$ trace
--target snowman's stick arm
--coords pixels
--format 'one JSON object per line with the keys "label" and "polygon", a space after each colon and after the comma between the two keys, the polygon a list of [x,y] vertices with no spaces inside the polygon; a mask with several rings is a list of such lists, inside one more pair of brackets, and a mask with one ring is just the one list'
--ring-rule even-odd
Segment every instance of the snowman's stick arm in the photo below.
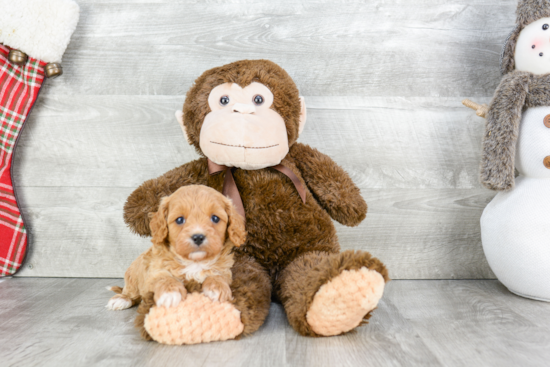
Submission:
{"label": "snowman's stick arm", "polygon": [[486,118],[489,108],[490,107],[486,104],[481,105],[474,102],[468,99],[466,99],[462,101],[463,105],[476,111],[476,115],[481,117]]}

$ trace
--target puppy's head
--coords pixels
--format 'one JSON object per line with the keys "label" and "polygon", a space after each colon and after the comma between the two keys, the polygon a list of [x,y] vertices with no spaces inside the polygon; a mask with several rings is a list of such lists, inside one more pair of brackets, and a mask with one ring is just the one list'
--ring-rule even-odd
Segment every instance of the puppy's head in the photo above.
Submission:
{"label": "puppy's head", "polygon": [[153,236],[152,241],[156,246],[166,246],[171,251],[186,260],[200,261],[210,259],[221,253],[224,246],[240,246],[245,242],[246,236],[244,220],[237,212],[231,201],[220,193],[213,189],[205,186],[193,185],[180,188],[170,196],[162,199],[158,211],[151,214],[150,228]]}

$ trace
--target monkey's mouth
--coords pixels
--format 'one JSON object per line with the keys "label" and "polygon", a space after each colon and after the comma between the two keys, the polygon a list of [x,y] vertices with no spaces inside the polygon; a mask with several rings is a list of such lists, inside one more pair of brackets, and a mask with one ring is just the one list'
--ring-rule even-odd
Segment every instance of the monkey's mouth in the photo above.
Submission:
{"label": "monkey's mouth", "polygon": [[272,146],[258,147],[250,147],[239,145],[233,145],[210,141],[210,143],[211,143],[224,146],[241,148],[250,149],[266,149],[274,147],[279,146],[279,144],[271,145]]}

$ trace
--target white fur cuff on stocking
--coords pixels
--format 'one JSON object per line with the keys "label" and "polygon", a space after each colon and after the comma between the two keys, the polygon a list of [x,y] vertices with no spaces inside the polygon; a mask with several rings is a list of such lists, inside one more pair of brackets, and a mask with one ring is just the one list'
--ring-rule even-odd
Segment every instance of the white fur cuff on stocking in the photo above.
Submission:
{"label": "white fur cuff on stocking", "polygon": [[79,6],[72,0],[0,0],[0,43],[23,52],[32,57],[48,63],[61,62],[62,56],[70,42],[70,38],[76,27],[79,17]]}

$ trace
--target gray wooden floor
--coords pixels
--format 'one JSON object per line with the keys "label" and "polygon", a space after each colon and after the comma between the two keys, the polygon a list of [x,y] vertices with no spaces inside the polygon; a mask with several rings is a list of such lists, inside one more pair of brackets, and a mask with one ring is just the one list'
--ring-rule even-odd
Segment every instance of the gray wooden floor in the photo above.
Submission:
{"label": "gray wooden floor", "polygon": [[338,337],[314,339],[301,337],[289,327],[280,305],[273,304],[266,324],[252,336],[241,340],[190,346],[167,346],[141,340],[133,326],[136,309],[118,312],[108,311],[103,307],[111,295],[104,286],[122,283],[119,279],[12,278],[0,281],[0,365],[4,367],[42,366],[262,366],[548,366],[550,359],[550,304],[523,299],[510,293],[499,283],[491,280],[437,281],[431,280],[393,281],[389,283],[384,297],[370,323],[354,333]]}

